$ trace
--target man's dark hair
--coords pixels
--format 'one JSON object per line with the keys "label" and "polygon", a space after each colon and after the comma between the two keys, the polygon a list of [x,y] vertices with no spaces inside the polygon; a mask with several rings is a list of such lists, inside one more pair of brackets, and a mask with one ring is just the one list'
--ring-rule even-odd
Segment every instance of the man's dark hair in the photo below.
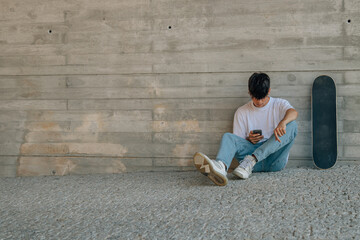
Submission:
{"label": "man's dark hair", "polygon": [[257,99],[262,99],[266,97],[269,91],[270,85],[270,79],[268,75],[264,73],[254,73],[249,79],[248,85],[250,94],[253,97]]}

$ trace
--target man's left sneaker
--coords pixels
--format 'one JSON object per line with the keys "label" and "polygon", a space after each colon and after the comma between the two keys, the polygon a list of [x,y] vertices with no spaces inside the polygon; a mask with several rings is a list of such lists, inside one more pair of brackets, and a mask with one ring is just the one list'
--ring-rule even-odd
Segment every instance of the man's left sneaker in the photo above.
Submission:
{"label": "man's left sneaker", "polygon": [[217,185],[220,186],[225,186],[228,182],[227,173],[226,168],[223,162],[219,161],[212,160],[205,155],[205,154],[198,152],[194,154],[193,160],[194,158],[194,164],[198,171],[199,171],[206,176]]}
{"label": "man's left sneaker", "polygon": [[251,175],[252,171],[253,168],[256,163],[256,161],[254,157],[250,155],[247,155],[240,163],[240,164],[235,170],[234,168],[233,174],[243,179],[247,179]]}

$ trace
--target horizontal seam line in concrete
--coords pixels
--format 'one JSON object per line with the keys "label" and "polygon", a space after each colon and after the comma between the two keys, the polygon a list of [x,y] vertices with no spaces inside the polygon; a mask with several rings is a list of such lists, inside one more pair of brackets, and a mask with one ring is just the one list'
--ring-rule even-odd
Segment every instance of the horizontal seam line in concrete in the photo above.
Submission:
{"label": "horizontal seam line in concrete", "polygon": [[[218,74],[239,73],[252,73],[256,71],[224,71],[222,72],[166,72],[168,73],[160,72],[155,72],[151,73],[147,72],[141,73],[122,73],[114,74],[98,73],[90,74],[86,73],[82,74],[15,74],[11,75],[7,74],[4,75],[0,74],[0,76],[76,76],[103,75],[162,75],[183,74]],[[261,71],[269,73],[282,72],[343,72],[356,71],[360,71],[360,67],[359,69],[323,69],[301,70],[280,70],[276,71],[272,70],[267,70],[265,69]]]}
{"label": "horizontal seam line in concrete", "polygon": [[[11,76],[9,77],[16,76],[44,76],[42,77],[51,76],[100,76],[105,75],[109,76],[130,75],[134,76],[135,75],[172,75],[177,74],[181,75],[198,74],[219,74],[240,73],[252,73],[255,71],[225,71],[223,72],[170,72],[166,73],[162,72],[156,73],[135,73],[108,73],[110,74],[104,73],[95,73],[91,74],[87,73],[81,74],[72,74],[74,73],[66,74],[15,74],[11,75],[7,74],[0,74],[0,76]],[[356,71],[360,71],[360,67],[359,69],[355,69],[325,70],[288,70],[275,71],[271,70],[271,71],[266,70],[267,73],[286,72],[293,72],[297,73],[306,72],[339,72]]]}

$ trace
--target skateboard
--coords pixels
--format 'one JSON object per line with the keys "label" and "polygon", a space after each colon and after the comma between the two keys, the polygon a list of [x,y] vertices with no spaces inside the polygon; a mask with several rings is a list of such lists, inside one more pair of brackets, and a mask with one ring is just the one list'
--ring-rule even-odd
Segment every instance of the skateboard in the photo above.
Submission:
{"label": "skateboard", "polygon": [[337,158],[337,126],[336,103],[336,87],[332,78],[324,75],[325,76],[320,76],[315,79],[312,88],[312,153],[315,166],[320,169],[329,169],[335,165]]}

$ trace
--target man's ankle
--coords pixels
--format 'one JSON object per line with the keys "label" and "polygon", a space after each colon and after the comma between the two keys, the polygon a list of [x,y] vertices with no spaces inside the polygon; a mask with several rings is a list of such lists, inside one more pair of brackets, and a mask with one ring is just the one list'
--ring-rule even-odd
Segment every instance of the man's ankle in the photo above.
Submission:
{"label": "man's ankle", "polygon": [[217,161],[223,165],[225,169],[226,172],[228,170],[226,164],[220,160],[215,160]]}
{"label": "man's ankle", "polygon": [[224,166],[225,167],[225,171],[228,171],[227,167],[225,163],[221,161],[221,162]]}

